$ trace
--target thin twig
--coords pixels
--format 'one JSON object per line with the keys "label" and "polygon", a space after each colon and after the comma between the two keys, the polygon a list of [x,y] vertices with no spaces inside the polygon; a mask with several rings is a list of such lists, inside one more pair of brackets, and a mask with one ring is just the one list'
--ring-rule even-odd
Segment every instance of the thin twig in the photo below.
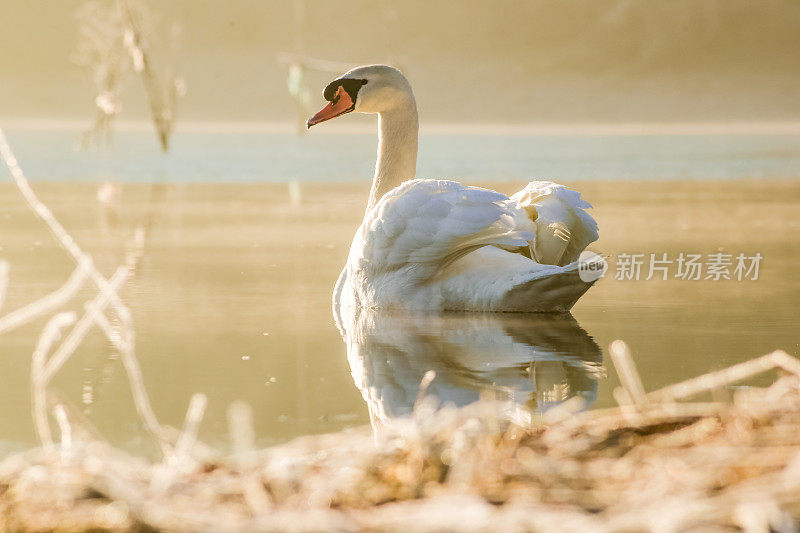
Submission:
{"label": "thin twig", "polygon": [[630,349],[627,344],[620,340],[615,340],[611,344],[609,349],[613,362],[621,383],[634,405],[641,406],[647,403],[643,386],[637,369],[632,357]]}
{"label": "thin twig", "polygon": [[777,350],[769,354],[720,370],[708,373],[649,393],[646,397],[658,401],[683,399],[746,379],[767,371],[779,368],[800,377],[800,361],[781,350]]}
{"label": "thin twig", "polygon": [[46,449],[52,447],[53,442],[47,416],[47,407],[46,384],[39,377],[42,373],[49,353],[53,345],[59,338],[63,329],[73,324],[77,318],[75,312],[63,312],[54,316],[49,320],[40,336],[32,356],[31,374],[32,392],[32,410],[35,428],[40,441]]}
{"label": "thin twig", "polygon": [[66,303],[77,294],[88,274],[89,267],[87,261],[81,261],[64,284],[55,291],[4,316],[0,317],[0,334],[10,331],[57,309]]}
{"label": "thin twig", "polygon": [[[88,267],[88,275],[100,291],[106,291],[108,287],[108,280],[96,269],[90,256],[83,251],[60,223],[54,216],[51,211],[35,194],[12,152],[2,128],[0,131],[0,154],[15,183],[33,212],[42,220],[54,236],[59,244],[65,249],[77,266],[84,265]],[[128,309],[122,302],[116,292],[110,291],[111,304],[122,321],[127,324],[131,323],[130,313]]]}
{"label": "thin twig", "polygon": [[59,346],[53,355],[47,362],[39,378],[43,383],[47,384],[73,353],[94,323],[94,315],[100,312],[109,304],[112,294],[116,294],[116,290],[122,285],[129,275],[129,270],[127,266],[120,266],[112,277],[108,288],[98,293],[94,299],[87,304],[85,313],[75,325],[66,338]]}

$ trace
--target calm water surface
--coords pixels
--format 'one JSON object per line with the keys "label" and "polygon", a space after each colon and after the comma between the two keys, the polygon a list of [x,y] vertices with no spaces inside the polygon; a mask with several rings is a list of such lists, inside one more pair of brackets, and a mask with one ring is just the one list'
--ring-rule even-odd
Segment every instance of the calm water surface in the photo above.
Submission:
{"label": "calm water surface", "polygon": [[[417,398],[420,381],[429,369],[437,373],[427,393],[461,406],[485,394],[508,399],[537,413],[577,394],[595,408],[614,404],[610,393],[618,382],[605,354],[609,342],[620,337],[631,344],[648,390],[780,348],[798,356],[800,284],[795,263],[800,244],[800,186],[796,180],[680,181],[585,181],[576,184],[594,205],[602,236],[592,249],[607,253],[613,270],[579,301],[571,316],[390,313],[358,313],[336,329],[330,307],[330,294],[362,212],[368,182],[237,183],[191,184],[179,175],[174,183],[91,183],[96,174],[76,164],[85,179],[73,182],[55,155],[17,154],[29,172],[54,181],[35,183],[35,189],[103,271],[110,274],[121,261],[138,225],[147,233],[142,261],[121,295],[133,311],[137,335],[137,352],[150,400],[161,423],[180,427],[192,393],[205,392],[210,401],[200,438],[221,450],[228,449],[226,411],[233,400],[246,400],[254,409],[258,444],[267,445],[301,435],[358,426],[408,412]],[[140,453],[153,454],[155,450],[136,415],[124,367],[102,335],[92,333],[54,380],[50,393],[79,412],[109,441]],[[54,290],[69,274],[73,266],[9,184],[0,184],[0,256],[11,263],[11,286],[1,314]],[[720,252],[764,255],[758,281],[615,280],[613,269],[621,253],[713,253]],[[0,453],[36,443],[30,416],[30,357],[45,318],[0,337]],[[512,193],[522,185],[521,181],[485,183],[485,177],[469,181]],[[78,311],[93,294],[87,289],[69,305]],[[126,167],[121,178],[136,182],[136,170]],[[230,175],[224,181],[244,181],[248,175]]]}
{"label": "calm water surface", "polygon": [[[628,179],[636,180],[770,178],[800,177],[800,135],[440,135],[421,136],[418,176],[480,180],[549,178],[561,180]],[[371,178],[377,141],[375,134],[332,134],[318,128],[305,137],[274,133],[233,133],[227,134],[185,133],[174,136],[170,153],[165,156],[156,151],[154,136],[148,131],[123,131],[116,134],[112,151],[89,153],[75,149],[79,135],[76,131],[10,130],[8,136],[31,179],[54,181],[115,180],[129,182],[213,182],[358,181]]]}

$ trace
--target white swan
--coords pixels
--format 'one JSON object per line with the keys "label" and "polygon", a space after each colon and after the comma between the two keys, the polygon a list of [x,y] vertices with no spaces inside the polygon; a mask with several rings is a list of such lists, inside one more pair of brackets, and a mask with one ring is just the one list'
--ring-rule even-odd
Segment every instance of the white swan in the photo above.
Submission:
{"label": "white swan", "polygon": [[355,68],[329,84],[322,93],[329,104],[307,121],[308,127],[352,111],[379,115],[379,136],[377,164],[364,220],[354,236],[347,262],[335,286],[333,297],[334,308],[347,307],[498,311],[567,311],[593,283],[581,281],[576,260],[586,246],[598,238],[597,223],[584,209],[591,206],[576,192],[549,181],[533,181],[511,198],[494,191],[443,180],[415,179],[418,139],[418,114],[411,86],[399,70],[382,64]]}

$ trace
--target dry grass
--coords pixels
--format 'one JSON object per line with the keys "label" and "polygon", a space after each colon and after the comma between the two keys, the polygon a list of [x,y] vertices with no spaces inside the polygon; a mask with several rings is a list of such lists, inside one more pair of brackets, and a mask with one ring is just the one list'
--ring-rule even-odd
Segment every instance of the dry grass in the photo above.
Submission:
{"label": "dry grass", "polygon": [[[238,452],[227,458],[203,458],[203,447],[192,440],[176,461],[149,464],[87,436],[77,419],[70,418],[70,441],[52,450],[39,449],[9,457],[0,464],[0,514],[5,531],[127,529],[243,531],[270,530],[441,530],[674,531],[743,528],[754,531],[793,530],[800,514],[800,377],[791,374],[765,389],[741,389],[727,402],[673,403],[660,394],[650,394],[645,405],[575,413],[575,404],[551,411],[541,423],[527,428],[502,421],[503,404],[477,404],[463,410],[434,410],[423,401],[413,419],[403,420],[377,444],[367,431],[308,437],[262,451],[251,451],[248,442],[248,409],[240,404],[231,411],[231,426]],[[757,360],[753,367],[765,368],[762,363],[791,356],[778,352]]]}

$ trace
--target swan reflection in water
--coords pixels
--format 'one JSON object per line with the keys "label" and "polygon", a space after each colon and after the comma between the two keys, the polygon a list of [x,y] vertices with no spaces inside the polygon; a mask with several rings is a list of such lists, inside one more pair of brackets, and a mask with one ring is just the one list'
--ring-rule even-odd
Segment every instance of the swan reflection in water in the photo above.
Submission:
{"label": "swan reflection in water", "polygon": [[587,405],[593,404],[597,395],[597,379],[603,375],[602,350],[571,315],[529,314],[486,314],[393,312],[362,309],[337,316],[337,323],[344,338],[352,376],[367,404],[373,426],[390,424],[392,419],[412,414],[425,373],[431,370],[436,373],[425,394],[436,398],[440,405],[464,406],[486,397],[509,401],[523,412],[543,412],[575,396],[581,396]]}

